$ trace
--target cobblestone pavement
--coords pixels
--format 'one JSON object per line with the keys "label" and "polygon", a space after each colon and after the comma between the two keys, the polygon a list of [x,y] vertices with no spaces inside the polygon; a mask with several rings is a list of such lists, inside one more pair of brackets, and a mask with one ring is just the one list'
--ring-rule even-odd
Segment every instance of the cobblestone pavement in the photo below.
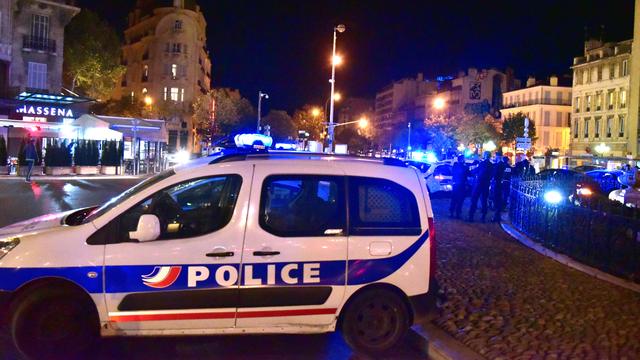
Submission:
{"label": "cobblestone pavement", "polygon": [[436,321],[437,325],[475,351],[489,359],[640,359],[640,294],[607,283],[562,265],[523,246],[502,231],[498,224],[471,223],[448,218],[448,199],[433,200],[436,219],[439,281],[447,296],[443,313]]}

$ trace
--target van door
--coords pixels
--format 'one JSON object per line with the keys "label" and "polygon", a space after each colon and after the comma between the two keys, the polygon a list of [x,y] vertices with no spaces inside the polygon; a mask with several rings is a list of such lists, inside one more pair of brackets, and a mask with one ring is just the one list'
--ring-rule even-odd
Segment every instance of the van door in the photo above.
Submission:
{"label": "van door", "polygon": [[324,175],[311,175],[306,171],[309,167],[288,162],[284,164],[258,164],[255,168],[253,186],[242,261],[243,281],[240,287],[240,300],[238,305],[237,326],[241,328],[290,326],[295,325],[327,325],[335,322],[337,310],[343,300],[347,252],[345,182],[342,170],[330,168],[313,169]]}
{"label": "van door", "polygon": [[[108,319],[116,329],[138,333],[151,332],[158,330],[227,328],[235,325],[240,260],[250,188],[252,167],[235,168],[230,174],[212,175],[189,179],[185,178],[155,193],[124,212],[101,230],[111,232],[113,237],[120,239],[118,243],[107,243],[105,253],[105,288]],[[139,242],[129,239],[129,232],[136,230],[138,221],[142,214],[152,214],[159,217],[161,232],[157,241]]]}

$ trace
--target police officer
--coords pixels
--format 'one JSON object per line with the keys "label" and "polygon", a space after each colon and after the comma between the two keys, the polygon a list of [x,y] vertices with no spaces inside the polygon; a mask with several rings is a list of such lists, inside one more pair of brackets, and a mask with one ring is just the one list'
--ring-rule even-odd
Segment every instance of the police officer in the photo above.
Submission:
{"label": "police officer", "polygon": [[513,177],[525,177],[535,175],[535,169],[524,155],[521,155],[521,159],[515,166],[513,170]]}
{"label": "police officer", "polygon": [[465,163],[465,159],[464,155],[459,155],[457,158],[457,162],[454,163],[452,169],[452,183],[453,181],[450,207],[449,209],[451,217],[461,218],[462,205],[463,205],[466,193],[467,179],[469,174],[469,170]]}
{"label": "police officer", "polygon": [[501,212],[504,206],[504,200],[503,196],[504,188],[507,185],[503,183],[506,177],[507,170],[508,168],[510,173],[510,167],[508,163],[508,158],[506,157],[503,158],[499,152],[497,155],[498,162],[494,166],[494,172],[493,177],[495,186],[493,194],[493,200],[495,209],[495,213],[493,219],[494,222],[498,222],[501,221]]}
{"label": "police officer", "polygon": [[472,194],[469,215],[469,221],[474,222],[474,216],[477,206],[478,199],[481,199],[482,211],[482,221],[486,221],[486,216],[488,209],[487,203],[489,195],[489,190],[491,181],[493,174],[493,165],[490,160],[491,156],[491,152],[485,151],[483,157],[484,158],[472,172],[475,176],[475,182]]}

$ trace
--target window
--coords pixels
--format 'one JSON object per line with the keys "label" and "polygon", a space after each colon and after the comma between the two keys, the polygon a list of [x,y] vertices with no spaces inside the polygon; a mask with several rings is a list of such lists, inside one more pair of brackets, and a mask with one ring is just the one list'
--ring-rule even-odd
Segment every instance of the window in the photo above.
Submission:
{"label": "window", "polygon": [[422,233],[416,197],[409,190],[395,183],[385,179],[358,177],[349,177],[349,205],[350,213],[349,217],[351,224],[350,234],[357,235],[418,235]]}
{"label": "window", "polygon": [[27,87],[34,89],[47,89],[47,63],[42,63],[28,62],[28,72]]}
{"label": "window", "polygon": [[625,120],[624,115],[619,115],[619,137],[624,137],[625,133]]}
{"label": "window", "polygon": [[589,118],[585,118],[584,123],[584,138],[588,138],[589,136],[589,123],[590,119]]}
{"label": "window", "polygon": [[33,39],[31,40],[42,45],[46,45],[48,41],[49,36],[49,17],[44,15],[40,15],[34,14],[32,17],[31,35]]}
{"label": "window", "polygon": [[558,127],[562,127],[563,125],[562,116],[562,112],[557,112],[556,115],[556,126]]}
{"label": "window", "polygon": [[156,193],[139,204],[126,211],[120,218],[120,228],[123,239],[129,240],[129,232],[136,230],[139,218],[144,214],[154,214],[160,219],[161,234],[158,240],[196,237],[222,229],[231,219],[243,179],[238,175],[224,175],[190,180],[172,186]]}
{"label": "window", "polygon": [[[180,147],[184,149],[185,147],[186,149],[188,145],[189,133],[188,131],[180,131]],[[186,122],[182,122],[181,126],[182,128],[186,128]]]}
{"label": "window", "polygon": [[623,60],[622,63],[622,75],[620,76],[627,76],[628,74],[628,60]]}
{"label": "window", "polygon": [[612,128],[613,116],[609,116],[606,120],[606,136],[607,138],[611,138],[612,134]]}
{"label": "window", "polygon": [[182,20],[175,20],[174,25],[174,31],[178,31],[182,30],[183,22]]}
{"label": "window", "polygon": [[579,124],[577,120],[577,118],[575,122],[574,120],[574,137],[576,140],[579,136]]}
{"label": "window", "polygon": [[591,75],[592,73],[591,69],[586,69],[586,83],[590,83],[591,81]]}
{"label": "window", "polygon": [[558,104],[562,104],[563,98],[563,93],[560,91],[557,92],[557,96],[556,103]]}
{"label": "window", "polygon": [[170,87],[170,99],[173,101],[177,102],[178,100],[179,92],[179,88],[172,87],[171,89]]}
{"label": "window", "polygon": [[600,133],[601,117],[596,117],[595,120],[594,130],[595,138],[599,138],[600,137]]}
{"label": "window", "polygon": [[591,101],[592,97],[591,95],[587,95],[586,98],[586,105],[585,110],[586,112],[590,112],[591,110]]}
{"label": "window", "polygon": [[178,73],[178,65],[176,64],[171,64],[171,76],[173,80],[177,79]]}
{"label": "window", "polygon": [[168,150],[169,152],[173,152],[176,150],[177,146],[177,141],[178,137],[177,130],[169,130],[168,133]]}
{"label": "window", "polygon": [[148,81],[149,69],[148,65],[146,64],[143,65],[143,70],[142,81],[144,82]]}
{"label": "window", "polygon": [[266,231],[275,235],[284,237],[317,236],[346,235],[346,220],[344,186],[344,178],[336,176],[292,175],[268,176],[263,183],[261,197],[259,219],[260,226]]}
{"label": "window", "polygon": [[549,91],[544,91],[544,95],[543,93],[544,99],[544,103],[546,104],[550,104],[551,102],[551,92]]}
{"label": "window", "polygon": [[550,142],[550,136],[549,131],[543,131],[543,146],[549,147],[551,145]]}
{"label": "window", "polygon": [[143,88],[142,90],[142,94],[144,95],[148,93],[148,89],[147,88]]}
{"label": "window", "polygon": [[546,126],[550,126],[550,111],[544,111],[544,118],[543,125]]}
{"label": "window", "polygon": [[166,100],[168,99],[168,88],[166,87],[164,87],[163,94],[163,100],[167,101]]}
{"label": "window", "polygon": [[598,111],[602,110],[602,95],[604,95],[600,92],[595,95],[595,99],[596,103],[595,105],[596,111]]}
{"label": "window", "polygon": [[180,102],[184,102],[184,96],[185,90],[186,89],[182,88],[180,90]]}
{"label": "window", "polygon": [[613,90],[609,90],[607,94],[607,106],[608,110],[612,110],[614,107],[615,98],[615,94]]}
{"label": "window", "polygon": [[598,65],[597,68],[597,76],[596,81],[600,81],[603,80],[603,65]]}
{"label": "window", "polygon": [[626,95],[627,93],[625,89],[621,89],[619,93],[619,107],[622,108],[626,108]]}
{"label": "window", "polygon": [[616,64],[612,63],[610,64],[609,65],[609,79],[614,79],[615,77],[615,65]]}
{"label": "window", "polygon": [[579,113],[581,109],[581,99],[580,97],[576,97],[574,100],[574,111],[577,113]]}

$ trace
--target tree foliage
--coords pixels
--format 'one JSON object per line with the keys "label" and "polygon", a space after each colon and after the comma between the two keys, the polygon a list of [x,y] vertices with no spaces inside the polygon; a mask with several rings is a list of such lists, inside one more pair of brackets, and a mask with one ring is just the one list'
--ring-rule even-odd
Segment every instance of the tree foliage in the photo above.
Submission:
{"label": "tree foliage", "polygon": [[[214,102],[214,114],[215,128],[218,134],[226,135],[252,129],[251,130],[255,131],[256,113],[255,109],[247,99],[242,97],[238,91],[225,88],[219,88],[211,91],[210,95]],[[211,127],[210,122],[200,122],[201,126]]]}
{"label": "tree foliage", "polygon": [[466,145],[473,144],[482,144],[489,141],[495,141],[500,137],[498,130],[495,125],[490,119],[477,116],[463,115],[457,122],[456,137],[461,143]]}
{"label": "tree foliage", "polygon": [[271,129],[270,132],[271,136],[277,141],[282,141],[286,140],[290,138],[295,139],[297,136],[297,132],[296,127],[291,116],[285,111],[281,110],[271,110],[268,115],[262,118],[262,123],[265,125],[269,125]]}
{"label": "tree foliage", "polygon": [[213,99],[213,92],[210,91],[205,94],[201,94],[194,99],[192,106],[193,121],[198,133],[205,138],[210,139],[213,134],[215,134],[215,129],[213,119],[213,115],[211,110],[211,106]]}
{"label": "tree foliage", "polygon": [[120,42],[114,29],[105,22],[95,13],[84,8],[79,14],[75,16],[65,28],[64,68],[65,78],[73,91],[77,91],[89,97],[104,101],[109,98],[114,87],[125,72],[125,67],[120,65]]}
{"label": "tree foliage", "polygon": [[145,108],[145,104],[139,99],[126,96],[119,99],[112,99],[102,102],[97,102],[91,107],[91,111],[95,114],[116,116],[133,117],[144,118],[150,116],[149,110]]}
{"label": "tree foliage", "polygon": [[[520,112],[506,119],[505,119],[502,125],[502,132],[501,139],[505,146],[512,146],[515,142],[517,137],[523,137],[524,133],[524,120],[526,116],[521,112]],[[536,134],[536,129],[534,121],[529,121],[528,134],[529,138],[531,138],[533,143],[537,139]]]}
{"label": "tree foliage", "polygon": [[[5,166],[7,164],[8,158],[8,153],[6,143],[4,136],[0,135],[0,167]],[[0,168],[0,172],[2,170],[4,170]]]}
{"label": "tree foliage", "polygon": [[300,109],[295,111],[293,117],[293,122],[297,131],[305,131],[309,133],[309,140],[320,140],[326,126],[324,124],[326,120],[324,111],[312,105],[305,105]]}

